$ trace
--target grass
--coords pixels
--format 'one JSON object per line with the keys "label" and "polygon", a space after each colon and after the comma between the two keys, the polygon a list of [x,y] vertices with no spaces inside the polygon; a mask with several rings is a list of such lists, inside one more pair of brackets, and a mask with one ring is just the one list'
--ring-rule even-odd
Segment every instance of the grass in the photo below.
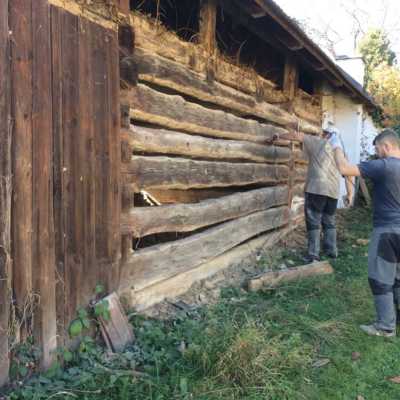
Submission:
{"label": "grass", "polygon": [[[367,283],[367,246],[354,244],[357,238],[368,238],[371,227],[369,210],[357,209],[343,213],[344,228],[341,232],[340,256],[334,263],[335,275],[292,283],[267,292],[246,294],[235,288],[224,289],[218,304],[192,312],[188,315],[177,315],[174,320],[160,322],[133,314],[131,318],[137,337],[136,345],[117,357],[108,355],[96,344],[89,341],[69,360],[65,369],[55,368],[46,375],[34,378],[9,393],[6,398],[14,400],[68,399],[109,400],[139,399],[160,400],[166,399],[226,400],[230,399],[269,400],[324,400],[357,399],[358,395],[367,400],[391,400],[400,398],[400,385],[387,381],[388,377],[400,375],[400,352],[399,339],[370,338],[359,331],[358,325],[371,320],[374,315],[372,300]],[[133,370],[143,371],[144,375],[137,377]]]}

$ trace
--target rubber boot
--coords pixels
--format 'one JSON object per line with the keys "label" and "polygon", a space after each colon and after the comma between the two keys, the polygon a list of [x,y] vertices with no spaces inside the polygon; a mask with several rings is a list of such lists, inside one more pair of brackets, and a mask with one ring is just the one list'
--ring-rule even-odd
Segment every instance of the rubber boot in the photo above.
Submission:
{"label": "rubber boot", "polygon": [[337,232],[335,228],[331,229],[324,229],[323,248],[326,255],[333,258],[337,258],[338,254],[337,245]]}
{"label": "rubber boot", "polygon": [[308,236],[308,248],[307,261],[312,262],[318,260],[319,260],[320,246],[320,233],[321,233],[319,229],[314,229],[316,230],[311,230],[307,232]]}

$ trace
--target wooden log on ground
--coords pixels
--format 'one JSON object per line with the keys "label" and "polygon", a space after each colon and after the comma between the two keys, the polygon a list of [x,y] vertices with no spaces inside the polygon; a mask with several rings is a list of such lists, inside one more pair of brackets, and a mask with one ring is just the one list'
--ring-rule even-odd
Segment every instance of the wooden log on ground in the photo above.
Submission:
{"label": "wooden log on ground", "polygon": [[267,272],[261,276],[248,281],[248,287],[249,291],[257,291],[263,288],[270,288],[275,287],[281,283],[312,276],[330,274],[334,272],[332,266],[326,261],[321,262],[315,262],[311,264],[306,265],[277,271],[271,271]]}
{"label": "wooden log on ground", "polygon": [[197,267],[160,282],[137,291],[129,289],[121,292],[121,296],[126,300],[130,307],[134,307],[138,312],[143,311],[155,304],[159,303],[167,298],[171,299],[185,293],[195,283],[208,278],[231,267],[238,265],[255,263],[258,252],[266,250],[272,247],[293,230],[297,225],[292,224],[283,228],[263,235],[258,238],[249,241],[244,244],[240,245],[209,261],[204,263]]}
{"label": "wooden log on ground", "polygon": [[131,147],[132,151],[136,152],[170,154],[202,158],[224,160],[248,160],[265,163],[268,162],[281,163],[288,162],[290,158],[290,150],[287,148],[230,140],[213,139],[160,129],[147,128],[136,126],[128,130],[124,129],[120,132],[122,140],[127,142]]}
{"label": "wooden log on ground", "polygon": [[11,99],[11,86],[9,34],[9,22],[8,18],[9,8],[8,0],[0,2],[0,119],[0,387],[8,382],[10,364],[9,351],[9,335],[8,328],[12,296],[11,291],[11,268],[12,264],[11,249],[11,207],[12,185],[12,168],[11,153],[12,133],[10,105]]}
{"label": "wooden log on ground", "polygon": [[272,165],[249,163],[238,164],[221,162],[196,161],[178,158],[133,156],[131,162],[122,164],[122,171],[125,175],[125,183],[131,183],[136,191],[148,189],[181,189],[237,186],[241,186],[259,183],[272,183],[285,182],[288,178],[288,167],[283,165]]}
{"label": "wooden log on ground", "polygon": [[242,140],[254,142],[263,143],[277,136],[288,134],[288,130],[272,125],[266,124],[262,124],[255,120],[244,119],[223,111],[210,109],[200,105],[186,101],[183,97],[176,95],[172,95],[161,93],[143,84],[139,84],[127,93],[128,98],[122,101],[130,104],[130,115],[133,120],[148,123],[155,124],[177,130],[193,134],[200,134],[213,137]]}
{"label": "wooden log on ground", "polygon": [[136,251],[122,268],[122,274],[120,290],[130,287],[138,290],[194,268],[208,261],[243,242],[259,234],[282,226],[288,223],[290,211],[286,206],[274,209],[259,212],[224,223],[184,239],[154,246]]}
{"label": "wooden log on ground", "polygon": [[211,225],[243,216],[287,203],[288,193],[288,186],[277,186],[279,187],[264,188],[242,193],[238,193],[217,199],[208,200],[195,204],[184,204],[154,207],[141,207],[133,208],[127,213],[122,214],[121,221],[121,234],[133,233],[134,237],[140,237],[151,234],[165,232],[187,232]]}

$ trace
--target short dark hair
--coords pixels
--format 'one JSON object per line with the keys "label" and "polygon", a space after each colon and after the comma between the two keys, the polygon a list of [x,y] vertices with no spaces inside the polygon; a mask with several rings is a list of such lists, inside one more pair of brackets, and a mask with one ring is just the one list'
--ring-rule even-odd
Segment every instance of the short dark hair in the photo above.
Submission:
{"label": "short dark hair", "polygon": [[400,139],[396,132],[390,128],[386,128],[388,129],[385,129],[380,133],[376,136],[373,142],[373,146],[384,141],[387,141],[396,146],[400,148]]}

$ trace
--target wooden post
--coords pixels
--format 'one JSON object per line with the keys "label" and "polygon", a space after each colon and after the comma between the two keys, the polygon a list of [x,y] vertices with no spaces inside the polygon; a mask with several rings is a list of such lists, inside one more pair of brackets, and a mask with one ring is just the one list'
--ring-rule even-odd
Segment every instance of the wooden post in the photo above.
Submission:
{"label": "wooden post", "polygon": [[9,318],[10,298],[11,244],[11,198],[12,182],[11,159],[11,129],[10,102],[10,67],[8,9],[8,0],[0,1],[0,61],[0,103],[0,387],[8,381],[9,361],[8,324]]}
{"label": "wooden post", "polygon": [[286,95],[289,101],[292,102],[296,94],[297,89],[298,85],[298,69],[296,61],[292,57],[288,56],[286,59],[284,71],[283,87],[283,91]]}
{"label": "wooden post", "polygon": [[128,0],[116,0],[116,4],[120,12],[124,14],[128,14],[130,10],[130,1]]}
{"label": "wooden post", "polygon": [[204,47],[206,51],[209,55],[213,55],[215,51],[216,47],[216,42],[215,38],[216,32],[216,22],[217,8],[215,0],[202,0],[200,5],[199,36],[199,43]]}
{"label": "wooden post", "polygon": [[214,80],[215,72],[215,58],[214,56],[217,48],[216,43],[216,21],[217,11],[216,0],[202,0],[200,3],[199,28],[199,43],[204,49],[206,53],[207,57],[206,68],[205,73],[207,78],[207,82],[211,84]]}

